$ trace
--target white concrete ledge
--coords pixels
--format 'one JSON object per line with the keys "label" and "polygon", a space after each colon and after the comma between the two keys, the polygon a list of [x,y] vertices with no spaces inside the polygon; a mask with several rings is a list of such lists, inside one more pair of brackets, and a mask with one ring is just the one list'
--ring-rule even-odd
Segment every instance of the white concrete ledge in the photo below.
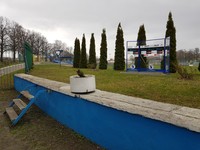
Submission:
{"label": "white concrete ledge", "polygon": [[71,93],[70,86],[69,84],[64,83],[50,80],[33,76],[24,74],[16,74],[15,76],[19,77],[36,84],[61,93],[75,97],[75,96],[93,102],[106,106],[134,114],[141,115],[145,117],[165,122],[181,127],[183,127],[193,131],[200,132],[200,109],[197,109],[186,107],[170,104],[163,103],[145,99],[138,98],[127,96],[120,94],[103,91],[97,90],[93,93],[87,94],[80,95],[82,94],[75,94]]}

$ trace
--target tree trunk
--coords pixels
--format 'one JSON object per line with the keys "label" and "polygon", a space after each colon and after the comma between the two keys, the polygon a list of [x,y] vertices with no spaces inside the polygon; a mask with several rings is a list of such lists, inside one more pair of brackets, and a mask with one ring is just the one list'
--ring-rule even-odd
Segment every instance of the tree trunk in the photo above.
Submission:
{"label": "tree trunk", "polygon": [[15,62],[15,59],[16,51],[14,47],[13,56],[13,62]]}
{"label": "tree trunk", "polygon": [[3,52],[1,51],[0,61],[3,62]]}
{"label": "tree trunk", "polygon": [[2,42],[1,44],[1,52],[0,61],[3,62],[3,51]]}
{"label": "tree trunk", "polygon": [[39,62],[39,53],[37,53],[37,62]]}
{"label": "tree trunk", "polygon": [[4,41],[1,35],[1,52],[0,61],[3,62],[3,51],[4,53],[3,45]]}

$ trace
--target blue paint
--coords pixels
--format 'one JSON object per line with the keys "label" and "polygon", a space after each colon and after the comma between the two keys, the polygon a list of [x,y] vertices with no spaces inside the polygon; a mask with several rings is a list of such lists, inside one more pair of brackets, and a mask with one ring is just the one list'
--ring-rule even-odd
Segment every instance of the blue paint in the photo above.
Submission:
{"label": "blue paint", "polygon": [[[135,115],[125,112],[121,111],[101,105],[79,98],[72,97],[55,91],[49,91],[44,94],[39,96],[36,101],[36,105],[49,115],[61,123],[68,127],[72,129],[96,143],[108,149],[118,150],[186,150],[200,150],[200,133],[193,132],[188,130],[184,128],[177,127],[173,125],[159,121],[154,120],[143,117],[139,115]],[[15,87],[17,91],[21,91],[25,87],[34,84],[18,77],[14,77]],[[30,91],[33,95],[39,90],[46,89],[40,86],[31,87]]]}
{"label": "blue paint", "polygon": [[[12,120],[12,124],[13,126],[17,124],[18,122],[24,115],[32,105],[33,104],[34,104],[36,99],[37,99],[39,95],[44,93],[45,91],[46,93],[46,89],[42,89],[44,90],[38,90],[36,94],[34,94],[34,98],[31,98],[29,103],[27,105],[21,112],[18,116],[13,122]],[[32,84],[31,86],[26,87],[26,88],[28,91],[28,87],[31,88],[29,87],[33,87]],[[14,104],[13,102],[12,106]],[[21,94],[20,95],[21,97]]]}

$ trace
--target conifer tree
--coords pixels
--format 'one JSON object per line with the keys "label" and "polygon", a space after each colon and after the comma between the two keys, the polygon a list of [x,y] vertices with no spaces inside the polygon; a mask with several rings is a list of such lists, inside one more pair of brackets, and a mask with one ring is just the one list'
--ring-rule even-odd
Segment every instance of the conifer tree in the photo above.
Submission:
{"label": "conifer tree", "polygon": [[89,55],[89,64],[93,70],[94,69],[96,68],[96,57],[95,46],[95,42],[94,33],[92,33],[91,36],[90,44]]}
{"label": "conifer tree", "polygon": [[125,65],[124,52],[125,49],[124,46],[123,29],[122,31],[121,23],[119,23],[117,31],[115,46],[115,55],[114,66],[114,70],[123,70],[125,69]]}
{"label": "conifer tree", "polygon": [[106,31],[104,28],[103,31],[101,35],[101,41],[100,54],[100,58],[99,69],[107,69],[107,42],[106,35]]}
{"label": "conifer tree", "polygon": [[79,67],[80,63],[80,42],[78,38],[76,38],[75,41],[74,52],[74,56],[73,67],[75,68],[79,68],[80,66]]}
{"label": "conifer tree", "polygon": [[[138,47],[139,45],[141,46],[146,45],[146,33],[145,29],[144,24],[139,27],[137,42]],[[143,55],[140,55],[140,60],[137,56],[135,60],[136,69],[137,68],[148,68],[148,62],[147,58]]]}
{"label": "conifer tree", "polygon": [[87,68],[87,62],[86,49],[86,43],[85,34],[83,34],[82,42],[81,46],[81,50],[80,63],[80,68]]}
{"label": "conifer tree", "polygon": [[170,73],[175,73],[176,71],[176,66],[178,65],[176,55],[176,30],[174,26],[174,23],[172,17],[172,13],[170,12],[168,16],[168,19],[166,27],[167,28],[166,31],[165,37],[170,37],[170,69],[169,67]]}
{"label": "conifer tree", "polygon": [[142,45],[146,45],[146,33],[145,29],[144,24],[140,26],[139,29],[137,41],[137,45],[141,44],[139,45],[141,46]]}

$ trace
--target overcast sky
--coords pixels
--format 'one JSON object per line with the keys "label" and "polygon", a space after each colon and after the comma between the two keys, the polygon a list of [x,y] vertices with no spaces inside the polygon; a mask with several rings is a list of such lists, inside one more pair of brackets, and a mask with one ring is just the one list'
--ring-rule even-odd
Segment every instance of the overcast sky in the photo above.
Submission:
{"label": "overcast sky", "polygon": [[17,22],[27,29],[42,33],[47,38],[49,42],[54,42],[56,39],[64,42],[69,46],[74,47],[74,41],[77,36],[81,40],[84,32],[86,36],[87,53],[89,50],[89,44],[91,36],[94,32],[96,44],[96,52],[99,57],[99,50],[101,38],[101,33],[103,28],[106,28],[108,47],[108,57],[114,57],[115,42],[118,23],[121,22],[122,28],[124,32],[124,40],[136,40],[139,28],[140,25],[144,24],[146,32],[147,39],[151,39],[160,38],[165,36],[166,26],[169,12],[171,11],[176,29],[177,46],[177,50],[182,49],[192,49],[190,48],[200,47],[200,21],[199,17],[200,13],[200,0],[30,0],[0,0],[0,8],[1,16],[7,17],[9,19]]}

